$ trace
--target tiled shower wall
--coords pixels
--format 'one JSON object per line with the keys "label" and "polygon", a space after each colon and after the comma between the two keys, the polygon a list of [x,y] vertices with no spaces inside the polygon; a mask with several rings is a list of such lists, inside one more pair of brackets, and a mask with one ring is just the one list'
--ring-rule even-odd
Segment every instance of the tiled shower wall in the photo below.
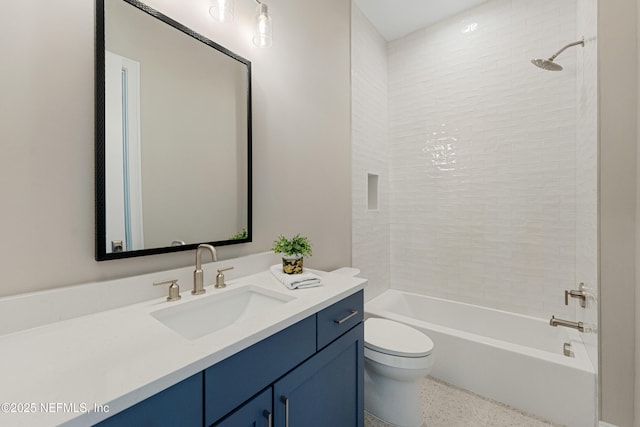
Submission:
{"label": "tiled shower wall", "polygon": [[[353,262],[370,280],[370,297],[388,286],[538,316],[574,314],[562,305],[562,292],[575,286],[576,240],[576,58],[575,47],[558,58],[566,70],[558,73],[546,72],[532,66],[529,59],[549,56],[565,44],[576,39],[576,0],[557,1],[495,0],[389,44],[387,57],[383,40],[354,5],[353,10],[353,234]],[[366,172],[380,173],[380,210],[367,211]],[[388,104],[389,139],[385,139]],[[389,170],[391,174],[390,192],[386,189]],[[474,28],[472,32],[463,33],[463,28]]]}
{"label": "tiled shower wall", "polygon": [[[353,202],[352,221],[352,265],[362,270],[361,276],[368,278],[369,284],[365,290],[367,300],[389,287],[390,277],[389,177],[388,106],[387,46],[384,40],[356,6],[352,4],[352,196]],[[367,181],[368,174],[378,175],[378,209],[369,209]]]}
{"label": "tiled shower wall", "polygon": [[[581,279],[596,285],[596,129],[595,20],[595,0],[493,0],[436,25],[387,44],[354,4],[352,17],[353,163],[353,262],[370,280],[369,297],[391,287],[543,317],[555,314],[572,319],[583,314],[563,305],[563,290],[575,288]],[[529,64],[532,58],[547,57],[584,34],[587,38],[587,48],[570,48],[556,60],[564,66],[564,72],[545,72]],[[367,174],[380,173],[380,208],[376,211],[367,210]]]}
{"label": "tiled shower wall", "polygon": [[574,313],[563,305],[563,291],[575,285],[576,200],[576,49],[567,51],[557,59],[566,69],[561,72],[542,71],[529,63],[532,58],[545,58],[576,38],[576,0],[494,0],[389,44],[389,116],[392,169],[391,184],[391,269],[392,287],[540,317]]}

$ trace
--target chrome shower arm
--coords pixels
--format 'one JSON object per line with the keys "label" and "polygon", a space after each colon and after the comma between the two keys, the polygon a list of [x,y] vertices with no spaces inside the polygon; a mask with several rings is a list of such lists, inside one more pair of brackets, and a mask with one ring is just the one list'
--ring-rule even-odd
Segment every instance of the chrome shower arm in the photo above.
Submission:
{"label": "chrome shower arm", "polygon": [[552,61],[560,54],[568,48],[573,46],[580,45],[583,47],[584,47],[584,37],[583,39],[572,43],[567,44],[567,45],[562,48],[548,59],[551,61]]}

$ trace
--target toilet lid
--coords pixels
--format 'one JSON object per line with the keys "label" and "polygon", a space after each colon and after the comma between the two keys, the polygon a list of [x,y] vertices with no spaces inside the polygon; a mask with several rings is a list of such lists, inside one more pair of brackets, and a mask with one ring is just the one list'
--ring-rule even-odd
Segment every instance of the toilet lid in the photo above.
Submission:
{"label": "toilet lid", "polygon": [[423,357],[428,355],[432,352],[434,345],[431,339],[421,332],[411,327],[401,323],[385,319],[377,318],[370,318],[365,321],[365,347],[375,351],[391,355],[403,357]]}

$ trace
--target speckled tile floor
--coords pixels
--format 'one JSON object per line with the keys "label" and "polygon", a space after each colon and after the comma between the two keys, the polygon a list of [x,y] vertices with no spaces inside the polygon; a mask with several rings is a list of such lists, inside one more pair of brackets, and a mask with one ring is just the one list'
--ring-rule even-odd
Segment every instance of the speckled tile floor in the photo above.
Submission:
{"label": "speckled tile floor", "polygon": [[[516,409],[437,380],[428,376],[423,381],[422,389],[423,401],[423,411],[425,422],[422,427],[562,427],[542,419],[534,415],[525,413]],[[390,424],[385,423],[366,413],[364,427],[395,427]]]}

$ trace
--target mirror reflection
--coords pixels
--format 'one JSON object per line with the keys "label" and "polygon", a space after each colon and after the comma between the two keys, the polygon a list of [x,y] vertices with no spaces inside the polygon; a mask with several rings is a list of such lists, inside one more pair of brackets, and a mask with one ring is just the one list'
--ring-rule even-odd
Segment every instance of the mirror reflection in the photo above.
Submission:
{"label": "mirror reflection", "polygon": [[103,45],[99,47],[97,80],[99,94],[103,90],[103,102],[98,102],[98,204],[98,260],[190,249],[204,242],[219,245],[250,241],[251,218],[250,203],[250,63],[163,15],[134,0],[102,0],[98,6],[98,27],[104,29]]}

